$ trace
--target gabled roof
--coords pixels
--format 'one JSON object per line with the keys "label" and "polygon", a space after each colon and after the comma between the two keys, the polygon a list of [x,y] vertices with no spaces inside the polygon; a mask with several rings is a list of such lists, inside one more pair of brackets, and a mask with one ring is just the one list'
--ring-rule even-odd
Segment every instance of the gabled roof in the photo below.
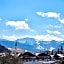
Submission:
{"label": "gabled roof", "polygon": [[64,56],[63,54],[56,54],[60,57],[63,58]]}
{"label": "gabled roof", "polygon": [[20,57],[21,56],[25,57],[23,56],[28,57],[32,57],[37,56],[30,52],[24,52],[26,53],[22,53],[18,56]]}
{"label": "gabled roof", "polygon": [[30,52],[26,52],[22,55],[27,56],[36,56],[32,53]]}
{"label": "gabled roof", "polygon": [[42,53],[38,54],[38,56],[49,56],[49,55],[45,53]]}

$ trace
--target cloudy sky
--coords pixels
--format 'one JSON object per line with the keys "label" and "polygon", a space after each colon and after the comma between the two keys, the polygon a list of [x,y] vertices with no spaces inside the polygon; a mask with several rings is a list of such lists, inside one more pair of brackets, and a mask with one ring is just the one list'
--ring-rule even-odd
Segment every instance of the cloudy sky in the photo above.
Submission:
{"label": "cloudy sky", "polygon": [[28,37],[33,37],[39,40],[46,40],[44,41],[55,40],[60,41],[64,40],[64,0],[0,0],[0,38],[11,40],[15,40],[19,38]]}

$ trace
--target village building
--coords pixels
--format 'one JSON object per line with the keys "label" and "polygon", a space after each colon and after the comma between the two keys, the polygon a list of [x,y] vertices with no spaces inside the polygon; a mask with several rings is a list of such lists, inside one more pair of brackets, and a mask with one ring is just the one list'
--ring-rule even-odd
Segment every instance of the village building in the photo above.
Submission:
{"label": "village building", "polygon": [[24,60],[23,61],[27,62],[30,61],[35,61],[36,59],[36,55],[32,54],[34,53],[28,52],[23,53],[25,54],[20,54],[19,57],[20,57]]}
{"label": "village building", "polygon": [[38,56],[40,61],[41,60],[46,61],[51,60],[51,56],[45,53],[40,53]]}

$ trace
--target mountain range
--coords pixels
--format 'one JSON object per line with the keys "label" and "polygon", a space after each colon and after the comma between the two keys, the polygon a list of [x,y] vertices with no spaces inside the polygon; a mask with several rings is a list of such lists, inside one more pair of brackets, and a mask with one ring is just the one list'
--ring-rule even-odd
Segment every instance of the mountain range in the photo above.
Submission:
{"label": "mountain range", "polygon": [[9,53],[12,51],[8,49],[2,45],[0,45],[0,53],[5,53],[3,52],[7,53],[5,52]]}
{"label": "mountain range", "polygon": [[56,40],[48,41],[37,41],[37,40],[33,38],[29,38],[28,37],[24,38],[18,39],[15,41],[11,41],[3,39],[0,39],[0,45],[2,45],[9,49],[12,48],[13,49],[15,45],[16,41],[17,43],[17,45],[20,49],[27,50],[33,52],[37,52],[41,51],[50,50],[48,51],[56,50],[62,46],[64,47],[64,41],[54,41]]}

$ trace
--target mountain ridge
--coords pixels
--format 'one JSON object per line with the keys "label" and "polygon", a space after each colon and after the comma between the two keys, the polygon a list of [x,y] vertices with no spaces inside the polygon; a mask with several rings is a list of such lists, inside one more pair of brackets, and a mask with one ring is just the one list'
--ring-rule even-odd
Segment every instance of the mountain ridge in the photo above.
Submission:
{"label": "mountain ridge", "polygon": [[26,38],[28,37],[24,38],[18,39],[15,41],[11,41],[3,39],[0,40],[0,44],[8,48],[13,48],[15,46],[15,42],[17,42],[17,46],[21,49],[27,50],[32,52],[36,52],[48,50],[56,50],[62,46],[64,47],[64,41],[54,41],[56,40],[48,41],[37,41],[33,38]]}

